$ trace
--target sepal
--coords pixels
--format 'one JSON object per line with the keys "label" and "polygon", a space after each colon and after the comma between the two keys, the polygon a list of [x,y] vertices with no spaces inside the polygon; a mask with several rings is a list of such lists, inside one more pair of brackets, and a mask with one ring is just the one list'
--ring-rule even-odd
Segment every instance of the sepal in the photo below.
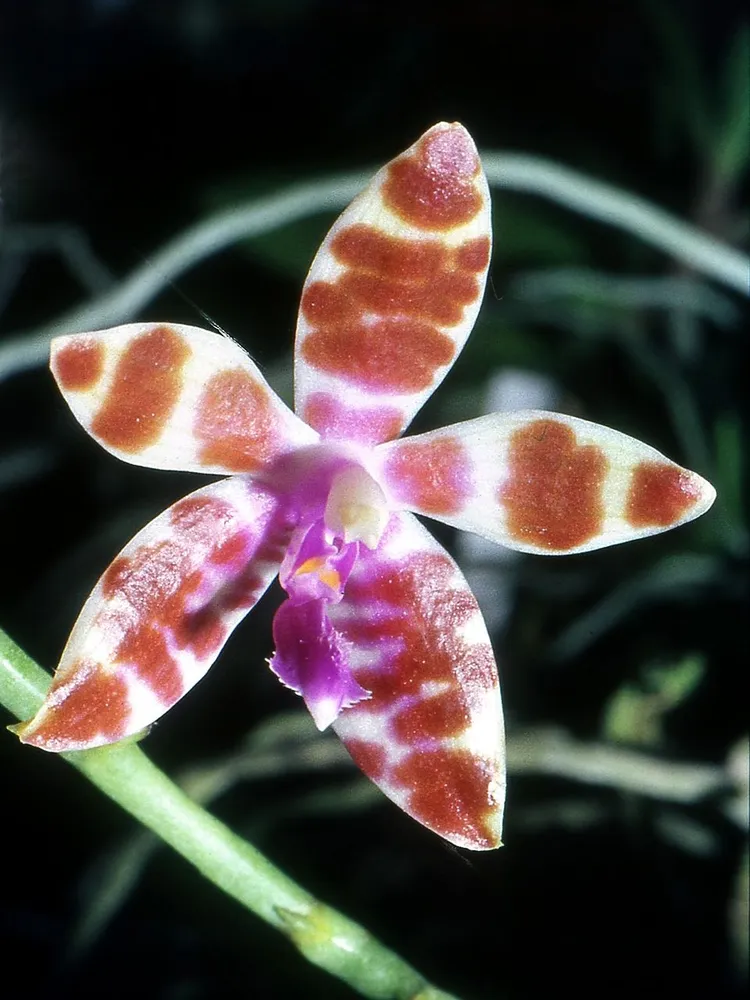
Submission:
{"label": "sepal", "polygon": [[708,481],[671,461],[655,449],[618,431],[574,417],[540,410],[494,414],[383,445],[377,449],[383,481],[393,504],[475,533],[512,549],[541,554],[564,554],[587,551],[664,531],[701,516],[715,500],[715,491]]}
{"label": "sepal", "polygon": [[99,332],[60,337],[52,341],[50,367],[62,393],[80,424],[107,450],[124,461],[153,468],[221,474],[259,472],[278,457],[317,441],[319,436],[295,416],[269,386],[254,363],[237,343],[224,335],[181,324],[130,324]]}
{"label": "sepal", "polygon": [[384,167],[334,224],[314,259],[303,290],[295,347],[295,392],[297,412],[325,438],[349,440],[371,445],[396,437],[445,376],[471,331],[481,302],[490,257],[491,239],[489,191],[475,146],[467,131],[460,124],[439,123],[427,131],[414,145]]}

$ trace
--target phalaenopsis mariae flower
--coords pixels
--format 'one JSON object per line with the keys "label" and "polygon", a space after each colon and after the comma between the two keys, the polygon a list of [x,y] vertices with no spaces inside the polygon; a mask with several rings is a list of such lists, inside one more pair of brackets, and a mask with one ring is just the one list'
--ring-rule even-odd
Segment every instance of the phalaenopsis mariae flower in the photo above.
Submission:
{"label": "phalaenopsis mariae flower", "polygon": [[382,169],[335,223],[314,260],[303,290],[295,345],[296,415],[274,393],[243,349],[226,336],[187,326],[145,323],[55,339],[50,364],[63,395],[83,427],[114,456],[139,465],[228,476],[178,501],[139,532],[106,570],[80,613],[44,705],[33,719],[15,728],[23,741],[55,752],[113,743],[151,726],[206,673],[230,635],[277,575],[287,595],[274,617],[271,668],[284,684],[301,695],[320,730],[332,725],[361,769],[410,815],[458,846],[484,850],[499,845],[505,785],[503,721],[495,660],[480,610],[456,563],[413,514],[425,515],[527,553],[580,553],[675,527],[705,512],[715,498],[711,485],[631,437],[578,418],[539,410],[494,414],[407,438],[399,436],[452,366],[475,321],[484,289],[491,247],[489,191],[475,146],[462,125],[440,123]]}

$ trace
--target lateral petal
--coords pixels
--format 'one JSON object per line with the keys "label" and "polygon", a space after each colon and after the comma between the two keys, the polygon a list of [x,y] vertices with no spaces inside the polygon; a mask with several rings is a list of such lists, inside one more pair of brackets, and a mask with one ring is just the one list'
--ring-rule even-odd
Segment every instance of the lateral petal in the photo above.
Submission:
{"label": "lateral petal", "polygon": [[517,550],[545,554],[566,554],[586,551],[661,532],[691,520],[707,511],[715,499],[715,489],[700,476],[675,464],[653,448],[618,431],[571,416],[543,411],[521,411],[493,414],[381,446],[375,452],[382,465],[381,476],[393,504],[429,516]]}
{"label": "lateral petal", "polygon": [[216,482],[178,501],[139,532],[107,569],[84,606],[68,642],[45,703],[33,719],[14,728],[21,740],[51,751],[72,751],[111,743],[143,730],[175,704],[209,669],[233,629],[251,609],[276,575],[290,532],[277,497],[240,477]]}
{"label": "lateral petal", "polygon": [[359,767],[409,815],[454,844],[479,851],[500,845],[505,786],[504,730],[498,679],[493,653],[481,613],[464,577],[448,553],[411,514],[394,514],[377,551],[362,550],[340,604],[329,607],[329,617],[345,644],[354,680],[372,696],[343,710],[333,726]]}
{"label": "lateral petal", "polygon": [[319,437],[286,407],[242,348],[227,336],[186,325],[129,324],[103,331],[60,337],[52,341],[50,367],[64,396],[80,424],[107,450],[126,462],[157,468],[221,474],[255,472],[277,457],[298,447],[315,443]]}
{"label": "lateral petal", "polygon": [[438,123],[426,132],[414,145],[384,167],[336,221],[314,259],[304,287],[296,335],[295,362],[296,411],[325,438],[343,438],[371,445],[397,436],[447,373],[473,326],[481,301],[490,257],[491,239],[489,190],[474,143],[461,124]]}

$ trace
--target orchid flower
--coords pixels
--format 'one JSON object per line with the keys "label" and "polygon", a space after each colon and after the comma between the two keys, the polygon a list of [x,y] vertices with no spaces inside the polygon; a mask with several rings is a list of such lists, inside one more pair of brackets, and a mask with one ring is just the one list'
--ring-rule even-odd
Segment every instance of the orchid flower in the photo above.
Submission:
{"label": "orchid flower", "polygon": [[439,123],[379,172],[336,222],[314,260],[303,290],[295,346],[296,415],[273,392],[252,360],[230,338],[188,326],[139,324],[55,339],[51,352],[51,371],[76,418],[101,445],[117,457],[140,466],[226,475],[177,502],[139,532],[105,571],[78,617],[45,703],[34,718],[14,728],[22,741],[50,751],[73,751],[116,742],[150,727],[204,675],[233,631],[277,575],[287,596],[274,617],[271,668],[285,685],[301,695],[320,730],[332,725],[358,766],[406,813],[454,844],[478,850],[499,846],[505,786],[503,720],[495,659],[479,607],[456,563],[413,514],[425,515],[526,553],[555,554],[583,552],[672,528],[705,512],[716,496],[709,483],[628,436],[578,418],[541,411],[494,414],[403,439],[400,434],[449,370],[473,326],[483,293],[491,247],[489,192],[474,143],[462,125]]}

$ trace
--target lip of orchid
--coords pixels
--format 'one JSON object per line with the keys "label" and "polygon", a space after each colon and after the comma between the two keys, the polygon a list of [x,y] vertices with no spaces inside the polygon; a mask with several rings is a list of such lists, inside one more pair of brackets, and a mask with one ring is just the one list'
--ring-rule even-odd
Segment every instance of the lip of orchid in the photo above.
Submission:
{"label": "lip of orchid", "polygon": [[333,724],[343,710],[371,697],[371,692],[362,687],[354,678],[349,661],[349,648],[331,622],[327,612],[328,603],[324,598],[299,601],[289,597],[279,608],[274,616],[273,629],[275,652],[267,663],[284,685],[302,696],[318,729],[322,731]]}
{"label": "lip of orchid", "polygon": [[[370,697],[371,692],[355,681],[352,673],[349,648],[329,618],[329,608],[340,603],[362,546],[371,551],[376,550],[391,515],[383,489],[361,465],[344,458],[344,464],[335,468],[330,478],[323,516],[304,521],[293,534],[280,569],[279,582],[288,595],[274,617],[273,630],[276,651],[268,664],[283,683],[302,696],[318,728],[323,730],[335,721],[342,710]],[[304,477],[299,489],[304,489]]]}

